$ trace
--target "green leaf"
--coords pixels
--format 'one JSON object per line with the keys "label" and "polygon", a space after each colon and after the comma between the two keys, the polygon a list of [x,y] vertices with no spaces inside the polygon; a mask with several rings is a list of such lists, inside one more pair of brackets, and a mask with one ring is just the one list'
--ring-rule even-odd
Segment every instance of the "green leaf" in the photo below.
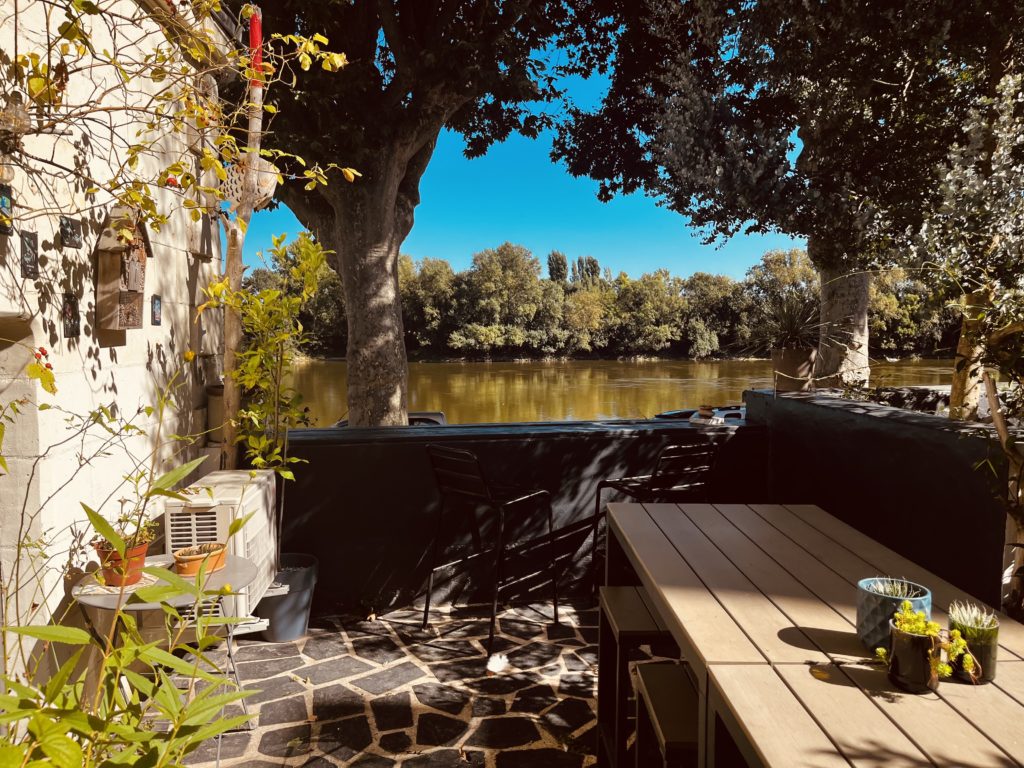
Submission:
{"label": "green leaf", "polygon": [[203,456],[179,466],[162,475],[154,481],[147,496],[152,495],[156,495],[153,491],[169,490],[186,477],[206,460],[207,456]]}
{"label": "green leaf", "polygon": [[47,626],[5,627],[6,631],[35,638],[48,642],[53,642],[72,645],[88,645],[91,641],[91,637],[87,631],[79,628],[56,625],[45,625]]}
{"label": "green leaf", "polygon": [[0,746],[0,768],[20,768],[24,763],[28,745],[10,745]]}
{"label": "green leaf", "polygon": [[186,580],[176,573],[166,568],[155,566],[148,566],[143,569],[143,572],[177,588],[180,593],[189,595],[197,598],[201,598],[203,594],[201,589],[193,582]]}
{"label": "green leaf", "polygon": [[62,665],[58,671],[47,683],[45,687],[45,703],[52,704],[60,694],[65,693],[65,688],[81,657],[86,648],[80,648]]}
{"label": "green leaf", "polygon": [[94,529],[123,557],[125,552],[126,546],[125,542],[122,537],[118,535],[111,524],[100,515],[84,503],[80,503]]}
{"label": "green leaf", "polygon": [[59,768],[80,768],[83,764],[83,754],[78,744],[71,737],[56,731],[47,731],[39,740],[39,747],[52,761]]}
{"label": "green leaf", "polygon": [[237,534],[248,521],[256,514],[256,510],[248,514],[241,518],[237,518],[232,521],[229,526],[228,536],[229,538]]}

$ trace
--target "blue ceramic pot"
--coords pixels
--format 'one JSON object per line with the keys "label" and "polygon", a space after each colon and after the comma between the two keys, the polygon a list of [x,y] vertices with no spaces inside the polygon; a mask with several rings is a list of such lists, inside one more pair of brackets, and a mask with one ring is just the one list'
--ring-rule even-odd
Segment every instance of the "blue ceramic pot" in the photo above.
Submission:
{"label": "blue ceramic pot", "polygon": [[880,580],[879,576],[860,580],[857,586],[857,636],[866,648],[873,653],[877,647],[889,648],[890,632],[890,621],[904,600],[909,600],[915,612],[924,612],[927,618],[931,619],[932,596],[929,589],[913,582],[908,582],[916,591],[918,596],[912,598],[894,597],[880,594],[870,589],[870,585]]}

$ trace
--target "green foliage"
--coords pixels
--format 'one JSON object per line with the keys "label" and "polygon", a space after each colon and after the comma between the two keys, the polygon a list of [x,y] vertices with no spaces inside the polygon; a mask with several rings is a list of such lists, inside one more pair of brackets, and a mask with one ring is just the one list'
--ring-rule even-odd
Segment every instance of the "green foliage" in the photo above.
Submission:
{"label": "green foliage", "polygon": [[[231,592],[230,586],[209,590],[204,571],[192,582],[162,568],[145,569],[156,583],[130,592],[121,586],[117,608],[87,629],[74,625],[78,615],[72,602],[50,617],[46,605],[62,602],[46,590],[42,574],[55,575],[63,597],[65,585],[85,575],[72,567],[79,556],[92,554],[84,545],[90,528],[118,551],[149,538],[154,526],[147,516],[147,504],[158,497],[178,497],[176,488],[203,460],[178,463],[178,451],[173,451],[171,471],[158,471],[172,446],[189,447],[191,437],[164,434],[164,423],[173,405],[177,374],[160,391],[156,406],[141,408],[129,418],[120,418],[104,406],[82,416],[47,403],[35,407],[63,411],[68,434],[61,439],[82,445],[79,468],[89,467],[120,449],[134,469],[114,484],[107,498],[131,489],[114,524],[82,502],[87,522],[74,524],[70,530],[14,542],[14,555],[2,574],[0,614],[7,625],[0,627],[3,667],[0,676],[0,766],[52,765],[61,768],[96,768],[118,765],[177,766],[202,743],[247,722],[247,715],[227,716],[225,708],[247,696],[208,657],[207,651],[220,640],[214,635],[229,620],[213,618],[202,606]],[[163,633],[148,628],[144,637],[127,603],[137,600],[162,603]],[[32,403],[21,401],[18,410],[3,409],[11,425]],[[22,526],[27,529],[37,513],[26,506]],[[137,456],[138,440],[150,446],[149,454]],[[150,434],[139,423],[155,417],[155,426]]]}
{"label": "green foliage", "polygon": [[750,333],[746,340],[746,348],[763,354],[773,349],[817,347],[820,335],[819,284],[817,273],[804,251],[794,249],[789,251],[770,251],[765,254],[761,263],[751,268],[746,275],[751,303],[750,314]]}
{"label": "green foliage", "polygon": [[289,384],[295,354],[308,337],[300,318],[303,306],[317,295],[321,278],[325,272],[327,251],[304,231],[293,243],[285,245],[285,235],[274,237],[270,255],[272,272],[281,280],[253,291],[254,284],[232,292],[226,278],[204,289],[209,299],[199,311],[221,306],[239,315],[245,337],[244,348],[237,353],[236,368],[233,374],[246,398],[244,406],[239,412],[238,442],[242,444],[247,459],[256,469],[273,469],[288,480],[294,478],[290,466],[300,460],[287,454],[287,429],[308,422],[300,395]]}

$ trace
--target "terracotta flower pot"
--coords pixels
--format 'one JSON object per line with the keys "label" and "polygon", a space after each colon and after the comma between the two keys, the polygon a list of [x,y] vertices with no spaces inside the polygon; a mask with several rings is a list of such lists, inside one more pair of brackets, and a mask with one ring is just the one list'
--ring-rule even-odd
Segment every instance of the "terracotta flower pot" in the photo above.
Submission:
{"label": "terracotta flower pot", "polygon": [[817,350],[813,348],[784,349],[771,349],[771,357],[777,391],[786,392],[797,392],[808,391],[812,387],[814,366],[817,355]]}
{"label": "terracotta flower pot", "polygon": [[123,558],[119,553],[105,542],[96,542],[94,546],[100,559],[102,576],[104,583],[109,586],[131,586],[138,582],[141,578],[149,543],[143,543],[127,549]]}
{"label": "terracotta flower pot", "polygon": [[175,571],[182,576],[196,576],[205,562],[206,564],[205,574],[209,575],[224,568],[226,564],[226,553],[227,545],[222,543],[207,543],[176,550],[173,554],[175,561]]}

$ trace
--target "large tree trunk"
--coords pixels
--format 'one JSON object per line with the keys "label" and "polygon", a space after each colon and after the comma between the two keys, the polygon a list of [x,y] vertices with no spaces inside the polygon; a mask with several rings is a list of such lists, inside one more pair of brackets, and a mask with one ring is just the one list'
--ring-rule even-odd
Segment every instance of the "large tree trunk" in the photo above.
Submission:
{"label": "large tree trunk", "polygon": [[960,335],[957,347],[951,388],[949,416],[955,420],[972,421],[977,419],[983,369],[980,362],[983,351],[981,332],[980,308],[989,301],[989,294],[983,290],[978,290],[964,296]]}
{"label": "large tree trunk", "polygon": [[[359,167],[363,175],[352,185],[336,182],[326,193],[333,211],[333,221],[325,222],[322,216],[317,218],[323,223],[318,234],[325,245],[334,250],[334,266],[341,278],[348,325],[347,362],[348,392],[348,421],[351,426],[386,426],[407,424],[407,384],[408,370],[398,283],[398,259],[401,245],[413,226],[415,206],[419,203],[418,184],[434,148],[437,135],[435,131],[430,140],[415,151],[400,145],[380,152],[374,162]],[[310,220],[301,212],[301,204],[293,207],[301,220]]]}
{"label": "large tree trunk", "polygon": [[866,385],[870,372],[868,352],[869,333],[868,326],[868,314],[870,274],[865,271],[849,272],[845,269],[815,258],[814,249],[809,242],[810,256],[818,267],[821,279],[821,319],[819,349],[815,372],[817,386]]}

